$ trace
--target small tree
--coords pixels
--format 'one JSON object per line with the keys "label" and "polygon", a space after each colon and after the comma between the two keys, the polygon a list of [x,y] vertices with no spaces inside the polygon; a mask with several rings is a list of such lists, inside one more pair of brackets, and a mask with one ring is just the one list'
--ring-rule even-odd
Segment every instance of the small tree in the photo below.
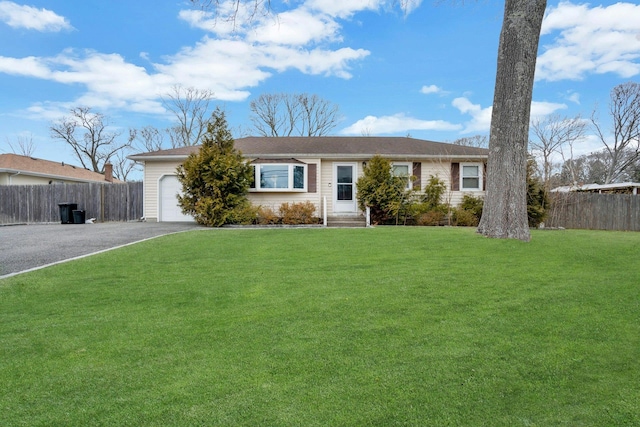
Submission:
{"label": "small tree", "polygon": [[398,219],[399,215],[406,209],[406,203],[410,198],[406,189],[406,183],[407,177],[392,176],[391,167],[391,161],[379,155],[375,155],[364,168],[363,174],[358,180],[356,184],[358,195],[358,204],[360,209],[365,210],[368,206],[370,209],[372,222],[379,223],[386,221],[392,218]]}
{"label": "small tree", "polygon": [[429,210],[438,209],[443,209],[442,201],[442,197],[446,190],[446,186],[444,181],[437,176],[431,175],[426,185],[424,190],[424,194],[421,198],[421,202],[424,203]]}
{"label": "small tree", "polygon": [[184,163],[178,167],[178,177],[182,185],[183,195],[177,197],[183,213],[193,216],[199,224],[215,227],[230,223],[245,222],[250,204],[247,198],[248,189],[253,178],[253,169],[243,158],[241,153],[234,146],[234,141],[228,128],[225,114],[217,108],[208,123],[207,131],[203,136],[202,145],[199,151],[190,155]]}
{"label": "small tree", "polygon": [[427,183],[424,188],[424,193],[420,195],[418,202],[411,204],[410,214],[415,224],[422,225],[439,225],[444,218],[449,208],[448,204],[442,202],[443,195],[446,193],[446,186],[444,181],[437,176],[431,175]]}

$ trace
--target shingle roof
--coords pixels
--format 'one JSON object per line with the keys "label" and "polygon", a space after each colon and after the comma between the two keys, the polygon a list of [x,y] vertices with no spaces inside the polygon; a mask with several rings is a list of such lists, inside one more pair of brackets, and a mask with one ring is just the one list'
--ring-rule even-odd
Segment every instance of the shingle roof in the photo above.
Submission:
{"label": "shingle roof", "polygon": [[[22,172],[30,175],[39,176],[45,176],[53,178],[83,182],[93,181],[100,182],[106,182],[104,175],[79,167],[62,163],[14,154],[0,154],[0,172],[8,172],[13,173]],[[113,182],[118,182],[115,178]]]}
{"label": "shingle roof", "polygon": [[[386,157],[397,158],[485,158],[489,155],[487,149],[402,137],[248,137],[235,140],[235,147],[248,157],[289,157],[293,156],[331,158],[368,157],[378,154]],[[133,155],[129,157],[135,160],[155,160],[171,158],[176,159],[183,158],[198,150],[200,146],[190,146]]]}

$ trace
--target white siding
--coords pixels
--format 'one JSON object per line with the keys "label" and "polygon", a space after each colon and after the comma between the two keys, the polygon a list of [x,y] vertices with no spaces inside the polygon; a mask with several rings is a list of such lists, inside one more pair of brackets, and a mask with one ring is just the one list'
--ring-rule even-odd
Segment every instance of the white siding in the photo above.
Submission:
{"label": "white siding", "polygon": [[149,221],[157,221],[159,210],[158,199],[160,180],[162,176],[169,175],[177,175],[176,169],[180,164],[182,162],[174,161],[155,161],[151,162],[146,162],[144,169],[144,202],[143,209],[145,218]]}
{"label": "white siding", "polygon": [[321,175],[321,182],[318,187],[321,188],[322,196],[326,196],[327,202],[327,209],[328,215],[333,215],[333,185],[334,187],[333,179],[334,163],[356,163],[356,180],[362,175],[363,171],[362,163],[368,161],[368,159],[337,159],[325,160],[322,162]]}
{"label": "white siding", "polygon": [[[363,170],[362,163],[370,159],[336,159],[326,160],[297,158],[306,163],[317,163],[317,189],[316,193],[300,192],[250,192],[248,197],[252,203],[270,208],[277,212],[281,204],[287,202],[298,202],[311,201],[316,207],[317,216],[321,216],[323,199],[326,195],[328,215],[332,215],[333,185],[333,166],[334,162],[347,163],[356,163],[357,177],[361,177]],[[152,221],[158,219],[158,191],[160,178],[165,175],[176,175],[176,169],[180,162],[174,161],[154,161],[145,163],[144,182],[144,214],[147,219]],[[475,196],[484,196],[484,191],[474,192],[451,191],[451,163],[447,161],[423,161],[421,168],[421,181],[422,191],[432,175],[437,176],[444,181],[447,189],[442,201],[455,206],[460,203],[464,194],[471,194]]]}

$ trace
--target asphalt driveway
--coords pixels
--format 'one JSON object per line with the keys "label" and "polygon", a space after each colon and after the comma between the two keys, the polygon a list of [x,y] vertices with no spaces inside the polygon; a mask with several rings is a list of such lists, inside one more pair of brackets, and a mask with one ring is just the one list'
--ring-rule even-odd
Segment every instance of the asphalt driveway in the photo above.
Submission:
{"label": "asphalt driveway", "polygon": [[93,224],[40,224],[30,225],[0,226],[0,279],[14,274],[70,259],[102,251],[159,236],[178,232],[203,228],[193,223],[119,222],[109,222]]}

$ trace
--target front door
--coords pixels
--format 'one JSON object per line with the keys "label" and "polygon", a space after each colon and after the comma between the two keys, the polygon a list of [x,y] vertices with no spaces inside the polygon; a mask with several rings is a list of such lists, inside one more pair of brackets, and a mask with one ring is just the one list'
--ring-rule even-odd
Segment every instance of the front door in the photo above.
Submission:
{"label": "front door", "polygon": [[356,163],[334,163],[334,175],[333,206],[333,213],[357,213],[357,206],[355,194],[356,186]]}

